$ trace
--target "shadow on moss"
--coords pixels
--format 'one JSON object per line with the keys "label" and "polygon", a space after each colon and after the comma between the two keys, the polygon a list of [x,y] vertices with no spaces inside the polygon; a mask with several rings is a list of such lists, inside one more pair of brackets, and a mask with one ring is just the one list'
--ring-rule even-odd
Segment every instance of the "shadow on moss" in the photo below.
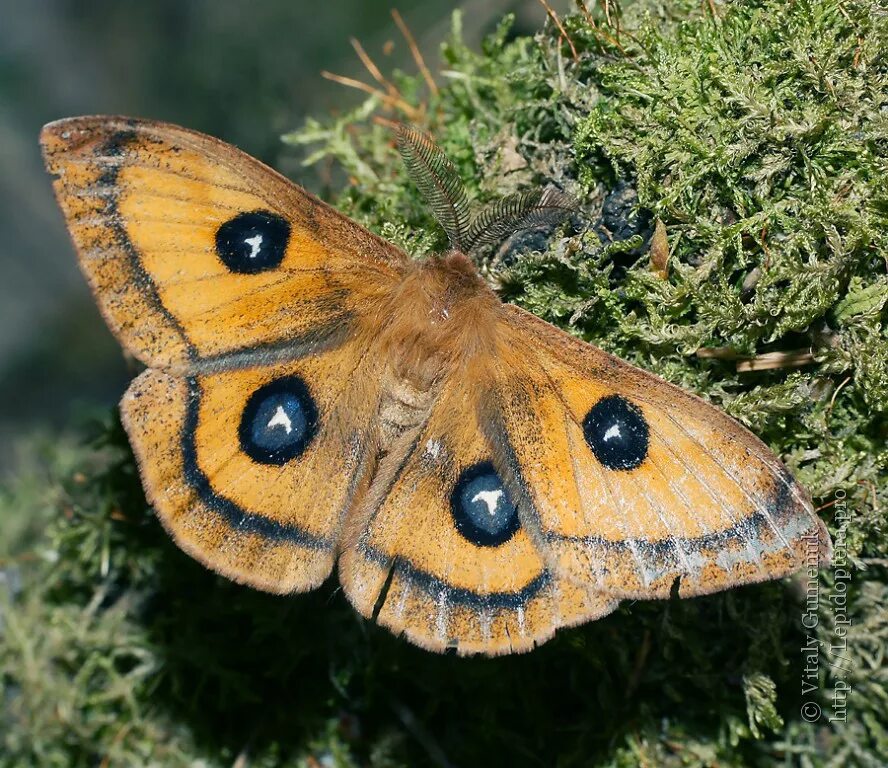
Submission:
{"label": "shadow on moss", "polygon": [[[708,741],[749,737],[746,705],[762,707],[762,701],[750,701],[747,680],[763,674],[783,688],[792,686],[800,675],[798,654],[783,655],[801,643],[797,600],[786,586],[768,584],[701,599],[628,605],[609,618],[562,633],[532,654],[494,659],[437,656],[421,651],[358,617],[331,581],[315,593],[284,598],[261,594],[218,578],[176,549],[145,506],[125,439],[117,424],[101,441],[101,458],[91,476],[76,475],[67,500],[68,517],[52,526],[60,557],[45,585],[43,611],[80,604],[100,624],[113,614],[127,625],[128,650],[116,653],[101,689],[127,691],[139,704],[132,728],[146,715],[187,728],[197,754],[273,756],[285,764],[313,750],[326,755],[340,742],[354,761],[376,764],[381,743],[403,764],[476,764],[496,758],[511,764],[535,764],[556,739],[566,764],[579,764],[643,737],[652,724],[668,720]],[[780,728],[780,716],[774,711],[765,727]],[[83,647],[85,657],[108,649]],[[793,708],[793,697],[784,697],[780,706]]]}

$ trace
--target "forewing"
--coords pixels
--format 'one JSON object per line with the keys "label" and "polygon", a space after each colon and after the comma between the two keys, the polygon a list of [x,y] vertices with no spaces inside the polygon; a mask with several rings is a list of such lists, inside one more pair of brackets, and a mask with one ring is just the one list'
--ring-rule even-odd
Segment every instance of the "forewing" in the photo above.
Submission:
{"label": "forewing", "polygon": [[341,339],[379,293],[389,288],[400,272],[404,255],[256,160],[219,140],[169,124],[115,117],[83,117],[51,123],[43,129],[41,140],[47,169],[56,176],[54,188],[80,256],[80,262],[109,326],[129,350],[149,366],[181,370],[207,370],[293,357]]}

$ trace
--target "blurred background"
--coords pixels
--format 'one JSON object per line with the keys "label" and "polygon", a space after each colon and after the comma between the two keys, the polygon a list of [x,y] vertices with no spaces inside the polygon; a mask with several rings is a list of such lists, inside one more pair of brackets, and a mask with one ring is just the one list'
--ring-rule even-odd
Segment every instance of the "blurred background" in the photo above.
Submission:
{"label": "blurred background", "polygon": [[[147,3],[130,0],[0,0],[0,479],[14,471],[21,446],[34,433],[52,437],[88,415],[108,408],[119,399],[132,373],[100,317],[80,273],[40,157],[37,139],[42,124],[61,117],[95,113],[114,113],[166,120],[209,133],[234,144],[312,188],[314,175],[303,167],[297,150],[283,147],[279,135],[300,125],[305,117],[350,108],[361,94],[321,78],[320,70],[368,78],[348,40],[356,36],[384,71],[415,68],[407,46],[390,14],[396,0],[338,0],[320,3],[297,0],[153,0]],[[515,34],[533,34],[545,21],[545,10],[537,0],[425,0],[399,9],[433,72],[438,67],[440,42],[446,38],[454,8],[463,8],[467,42],[474,46],[507,12],[516,14]],[[567,9],[571,0],[549,0],[559,14]]]}

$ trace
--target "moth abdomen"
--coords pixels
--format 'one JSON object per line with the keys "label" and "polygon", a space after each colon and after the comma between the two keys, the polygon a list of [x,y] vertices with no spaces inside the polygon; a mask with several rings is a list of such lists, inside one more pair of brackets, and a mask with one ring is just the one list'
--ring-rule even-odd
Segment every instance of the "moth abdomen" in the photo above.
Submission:
{"label": "moth abdomen", "polygon": [[411,430],[417,429],[424,423],[434,402],[434,392],[428,387],[422,388],[407,380],[390,373],[383,385],[383,392],[378,413],[380,448],[383,452],[389,452],[399,437]]}

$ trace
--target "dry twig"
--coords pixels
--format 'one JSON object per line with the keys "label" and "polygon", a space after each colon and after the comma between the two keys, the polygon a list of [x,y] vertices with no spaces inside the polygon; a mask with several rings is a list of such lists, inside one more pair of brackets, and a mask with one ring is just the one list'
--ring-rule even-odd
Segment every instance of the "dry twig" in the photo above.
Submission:
{"label": "dry twig", "polygon": [[761,354],[747,360],[738,361],[736,365],[737,372],[747,372],[778,369],[804,366],[816,362],[810,348],[784,352],[780,351]]}
{"label": "dry twig", "polygon": [[359,80],[335,74],[325,70],[321,72],[321,76],[327,79],[349,87],[357,89],[377,97],[387,105],[397,109],[404,113],[411,121],[416,121],[420,118],[421,111],[409,104],[401,98],[392,95]]}
{"label": "dry twig", "polygon": [[405,39],[415,62],[432,94],[437,96],[438,92],[438,88],[412,34],[400,14],[396,9],[392,9],[391,15]]}
{"label": "dry twig", "polygon": [[571,50],[574,62],[579,62],[579,56],[576,48],[572,40],[566,31],[561,21],[555,12],[548,3],[547,0],[539,0],[539,1],[546,11],[548,15],[559,30],[561,39],[566,40]]}

